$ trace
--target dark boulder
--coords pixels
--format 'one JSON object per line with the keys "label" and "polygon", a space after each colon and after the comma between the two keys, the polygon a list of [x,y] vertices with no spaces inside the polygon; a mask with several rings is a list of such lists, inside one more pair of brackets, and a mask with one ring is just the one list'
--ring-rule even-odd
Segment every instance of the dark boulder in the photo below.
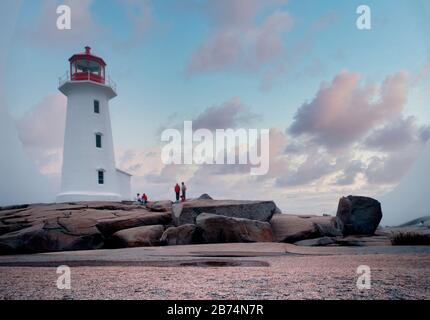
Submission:
{"label": "dark boulder", "polygon": [[343,235],[373,235],[375,232],[382,218],[382,213],[380,201],[367,197],[355,196],[341,197],[338,208],[337,216],[344,226]]}

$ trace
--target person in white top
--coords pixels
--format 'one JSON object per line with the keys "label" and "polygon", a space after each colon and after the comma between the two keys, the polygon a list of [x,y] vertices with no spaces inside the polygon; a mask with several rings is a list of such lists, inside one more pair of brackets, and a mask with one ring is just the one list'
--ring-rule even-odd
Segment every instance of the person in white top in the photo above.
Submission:
{"label": "person in white top", "polygon": [[142,204],[142,200],[139,193],[138,192],[135,199],[135,203],[136,202],[140,204]]}
{"label": "person in white top", "polygon": [[186,201],[186,192],[187,188],[184,183],[183,181],[181,184],[182,197],[182,201]]}

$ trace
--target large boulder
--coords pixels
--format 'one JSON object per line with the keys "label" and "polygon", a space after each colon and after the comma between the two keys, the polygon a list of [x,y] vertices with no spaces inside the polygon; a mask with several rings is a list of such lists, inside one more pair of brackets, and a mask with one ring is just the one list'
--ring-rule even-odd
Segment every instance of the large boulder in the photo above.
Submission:
{"label": "large boulder", "polygon": [[173,222],[176,226],[180,225],[180,217],[182,213],[183,207],[183,203],[179,202],[178,203],[174,203],[172,206],[172,216]]}
{"label": "large boulder", "polygon": [[157,212],[171,212],[173,202],[169,200],[166,200],[162,201],[158,201],[148,202],[146,205],[146,206],[150,211]]}
{"label": "large boulder", "polygon": [[203,243],[202,234],[202,230],[195,225],[191,224],[186,224],[178,227],[171,227],[166,230],[161,237],[161,242],[166,245],[185,245]]}
{"label": "large boulder", "polygon": [[141,212],[138,212],[128,216],[117,218],[101,220],[97,223],[97,227],[104,236],[108,237],[120,230],[143,226],[148,225],[166,225],[170,223],[172,219],[171,212],[147,212],[142,210]]}
{"label": "large boulder", "polygon": [[197,216],[196,222],[197,226],[202,229],[202,238],[205,243],[226,243],[249,242],[269,242],[273,241],[273,234],[269,223],[256,220],[252,220],[243,218],[238,218],[230,217],[208,213],[203,213]]}
{"label": "large boulder", "polygon": [[179,225],[186,224],[193,224],[196,222],[196,218],[203,212],[230,217],[238,218],[242,218],[266,222],[270,220],[273,215],[276,211],[276,204],[272,201],[248,201],[226,200],[196,199],[182,203],[182,210],[176,215],[177,219],[176,223]]}
{"label": "large boulder", "polygon": [[152,225],[148,226],[144,226],[126,229],[117,232],[112,235],[111,242],[112,246],[117,247],[136,247],[153,246],[157,246],[161,244],[160,239],[164,231],[164,226],[160,225]]}
{"label": "large boulder", "polygon": [[196,199],[205,200],[213,200],[213,198],[209,195],[205,193],[203,194]]}
{"label": "large boulder", "polygon": [[104,239],[102,235],[95,226],[97,221],[90,219],[79,219],[79,221],[71,221],[67,218],[53,219],[13,232],[0,236],[0,254],[7,254],[26,253],[41,252],[98,249],[102,247],[104,243]]}
{"label": "large boulder", "polygon": [[270,221],[274,235],[274,241],[292,243],[303,240],[324,237],[334,237],[342,235],[342,225],[337,218],[328,216],[306,216],[282,214],[275,214]]}
{"label": "large boulder", "polygon": [[374,199],[366,197],[355,196],[341,197],[339,203],[337,216],[344,226],[344,235],[373,235],[379,224],[382,218],[382,211],[380,202]]}
{"label": "large boulder", "polygon": [[342,236],[343,234],[343,225],[341,221],[337,217],[327,216],[312,216],[307,219],[316,225],[316,227],[321,237],[335,237]]}
{"label": "large boulder", "polygon": [[315,224],[311,221],[307,219],[303,218],[299,216],[283,214],[274,215],[270,222],[273,232],[275,241],[279,242],[283,242],[292,243],[302,240],[312,238],[316,238],[320,236],[320,233]]}

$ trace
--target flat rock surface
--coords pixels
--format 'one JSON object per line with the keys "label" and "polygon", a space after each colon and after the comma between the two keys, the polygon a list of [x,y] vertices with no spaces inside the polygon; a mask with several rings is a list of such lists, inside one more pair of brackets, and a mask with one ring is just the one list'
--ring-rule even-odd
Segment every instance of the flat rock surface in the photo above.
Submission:
{"label": "flat rock surface", "polygon": [[37,204],[0,208],[0,254],[10,254],[36,252],[46,252],[72,250],[98,249],[104,247],[106,243],[106,239],[119,230],[147,225],[171,223],[171,213],[163,210],[167,206],[166,202],[151,203],[161,212],[150,212],[146,206],[126,203],[104,202],[78,202],[80,203],[52,204]]}
{"label": "flat rock surface", "polygon": [[[0,299],[430,299],[430,247],[300,247],[288,244],[274,243],[192,245],[186,246],[62,252],[0,257]],[[58,277],[56,267],[61,264],[70,265],[72,274],[71,290],[58,290],[55,284]],[[372,285],[370,290],[360,290],[356,288],[357,276],[356,270],[359,265],[369,265],[372,272]]]}
{"label": "flat rock surface", "polygon": [[35,204],[23,206],[11,207],[0,207],[0,235],[8,233],[13,229],[13,231],[21,229],[41,223],[47,220],[59,218],[70,219],[68,225],[73,228],[73,222],[78,223],[81,218],[89,218],[98,221],[106,219],[112,219],[124,217],[134,216],[139,213],[148,211],[145,207],[140,205],[119,203],[107,202],[79,202],[81,203],[49,204]]}

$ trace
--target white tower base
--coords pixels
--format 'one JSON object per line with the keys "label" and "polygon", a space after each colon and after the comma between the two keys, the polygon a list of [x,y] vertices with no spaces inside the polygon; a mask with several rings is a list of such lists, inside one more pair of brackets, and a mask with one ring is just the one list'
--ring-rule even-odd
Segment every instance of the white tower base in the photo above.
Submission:
{"label": "white tower base", "polygon": [[123,200],[121,195],[113,193],[110,194],[108,193],[82,192],[76,192],[70,191],[72,192],[61,193],[57,195],[56,202],[58,203],[79,202],[100,201],[119,202]]}

